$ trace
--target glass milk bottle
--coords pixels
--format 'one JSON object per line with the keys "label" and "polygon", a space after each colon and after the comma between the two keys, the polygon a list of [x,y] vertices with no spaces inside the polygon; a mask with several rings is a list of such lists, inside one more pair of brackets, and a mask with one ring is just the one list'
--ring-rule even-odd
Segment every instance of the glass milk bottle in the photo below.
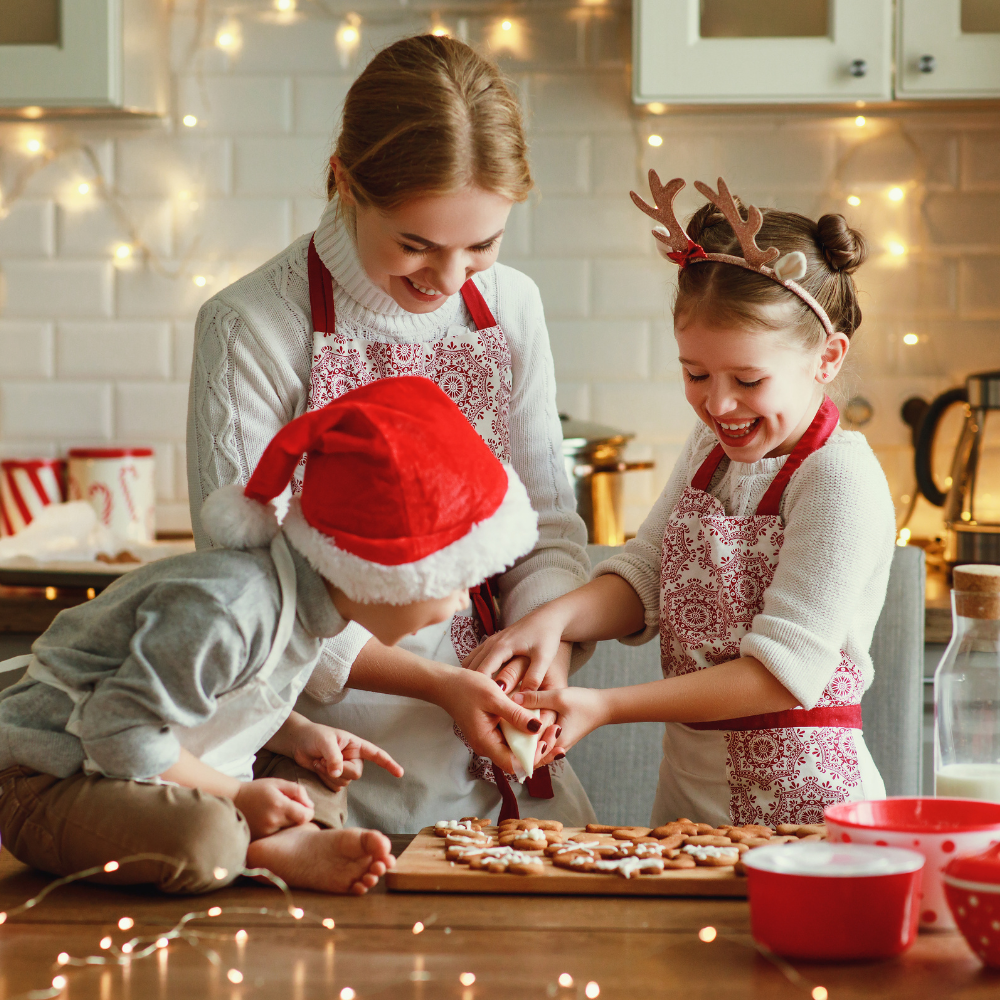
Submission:
{"label": "glass milk bottle", "polygon": [[943,797],[960,797],[1000,802],[1000,565],[967,565],[954,568],[952,593],[953,631],[951,640],[935,673],[935,795]]}

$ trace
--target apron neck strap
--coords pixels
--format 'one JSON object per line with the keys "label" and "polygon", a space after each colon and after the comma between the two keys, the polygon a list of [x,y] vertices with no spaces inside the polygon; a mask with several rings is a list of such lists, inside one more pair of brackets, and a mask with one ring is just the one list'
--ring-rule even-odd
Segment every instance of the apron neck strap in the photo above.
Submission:
{"label": "apron neck strap", "polygon": [[697,471],[691,482],[691,488],[706,492],[725,454],[721,444],[717,444],[712,450]]}
{"label": "apron neck strap", "polygon": [[[313,236],[310,240],[308,251],[308,279],[313,332],[335,333],[335,309],[331,273],[319,256]],[[475,323],[478,330],[490,329],[498,324],[478,287],[470,277],[460,289],[465,304]]]}
{"label": "apron neck strap", "polygon": [[308,249],[308,279],[313,332],[335,333],[335,310],[331,274],[320,258],[315,246],[315,239],[311,238]]}
{"label": "apron neck strap", "polygon": [[465,282],[460,291],[463,299],[476,325],[477,330],[489,329],[498,325],[482,294],[471,277]]}
{"label": "apron neck strap", "polygon": [[823,447],[839,423],[839,410],[829,397],[825,397],[811,423],[788,457],[761,500],[756,513],[760,515],[778,515],[781,501],[784,491],[792,476],[806,458],[816,451]]}

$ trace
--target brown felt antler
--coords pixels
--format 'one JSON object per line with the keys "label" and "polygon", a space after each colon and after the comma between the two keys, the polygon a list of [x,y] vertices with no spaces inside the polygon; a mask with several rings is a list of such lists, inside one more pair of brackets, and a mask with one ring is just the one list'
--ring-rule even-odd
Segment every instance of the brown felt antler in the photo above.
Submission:
{"label": "brown felt antler", "polygon": [[707,185],[700,181],[694,181],[696,189],[706,197],[719,209],[730,224],[739,241],[745,263],[755,270],[770,264],[780,256],[780,250],[774,246],[762,251],[757,245],[755,237],[762,227],[764,217],[756,206],[749,206],[747,220],[743,219],[724,180],[720,177],[718,181],[719,191],[715,192]]}
{"label": "brown felt antler", "polygon": [[679,191],[686,186],[684,179],[678,178],[671,179],[666,186],[662,185],[655,170],[650,169],[648,174],[650,190],[656,207],[651,207],[634,192],[630,192],[632,200],[640,210],[661,224],[665,232],[654,228],[653,233],[655,238],[675,252],[686,251],[690,243],[687,233],[677,220],[673,208],[673,201]]}

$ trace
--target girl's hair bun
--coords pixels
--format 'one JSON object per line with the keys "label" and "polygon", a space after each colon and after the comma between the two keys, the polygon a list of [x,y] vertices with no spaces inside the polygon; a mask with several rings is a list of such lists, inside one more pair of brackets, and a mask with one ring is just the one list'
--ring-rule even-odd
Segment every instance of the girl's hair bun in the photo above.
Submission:
{"label": "girl's hair bun", "polygon": [[842,214],[826,214],[819,219],[817,225],[817,241],[831,270],[851,274],[863,264],[868,255],[868,244],[862,233],[850,227]]}

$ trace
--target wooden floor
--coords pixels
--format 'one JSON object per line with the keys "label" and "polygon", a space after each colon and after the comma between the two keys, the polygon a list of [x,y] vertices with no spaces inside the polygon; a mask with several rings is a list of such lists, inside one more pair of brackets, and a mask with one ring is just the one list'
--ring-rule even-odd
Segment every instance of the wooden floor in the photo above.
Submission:
{"label": "wooden floor", "polygon": [[[245,882],[206,897],[171,899],[149,893],[74,885],[61,888],[33,909],[0,925],[0,998],[60,996],[74,1000],[216,1000],[305,1000],[355,994],[358,1000],[439,1000],[583,999],[589,982],[598,983],[601,999],[659,997],[684,1000],[806,1000],[817,984],[827,988],[830,1000],[922,1000],[926,998],[998,998],[1000,973],[986,973],[956,934],[924,934],[907,954],[893,961],[840,966],[798,964],[783,971],[754,950],[748,931],[748,905],[740,900],[431,895],[377,891],[358,899],[296,892],[295,903],[306,911],[304,917],[223,915],[194,925],[217,934],[218,965],[187,943],[176,941],[147,957],[104,966],[76,967],[56,963],[60,951],[76,957],[101,954],[99,939],[111,934],[117,946],[135,935],[161,935],[186,912],[215,905],[283,909],[279,892]],[[0,910],[8,909],[33,895],[51,880],[25,868],[4,852],[0,857]],[[697,930],[710,924],[719,932],[712,944],[699,941]],[[57,974],[67,978],[62,992],[46,991]],[[132,917],[136,927],[124,933],[116,927],[120,917]],[[238,945],[234,933],[245,927],[247,943]],[[572,975],[572,986],[559,986],[560,974]],[[460,982],[463,972],[476,975],[473,985]],[[337,925],[329,931],[319,921],[332,917]],[[230,969],[243,976],[240,984],[229,981]],[[417,920],[426,927],[419,935],[413,932]]]}

